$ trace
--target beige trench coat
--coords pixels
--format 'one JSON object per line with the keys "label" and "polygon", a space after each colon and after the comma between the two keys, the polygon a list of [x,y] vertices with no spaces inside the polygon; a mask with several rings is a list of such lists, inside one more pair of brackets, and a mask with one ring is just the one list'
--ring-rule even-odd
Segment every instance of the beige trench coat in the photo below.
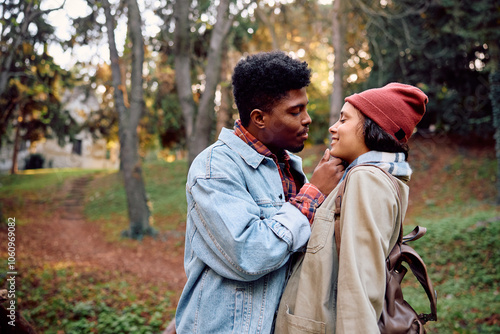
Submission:
{"label": "beige trench coat", "polygon": [[377,323],[381,313],[385,291],[385,259],[397,240],[401,223],[407,210],[409,189],[405,180],[398,180],[402,202],[398,198],[396,189],[387,175],[376,167],[368,166],[359,166],[352,170],[348,177],[340,213],[341,242],[340,259],[337,255],[334,233],[335,200],[340,184],[335,188],[316,212],[312,228],[312,233],[305,253],[296,263],[281,300],[276,321],[275,334],[316,333],[328,333],[357,334],[378,333]]}

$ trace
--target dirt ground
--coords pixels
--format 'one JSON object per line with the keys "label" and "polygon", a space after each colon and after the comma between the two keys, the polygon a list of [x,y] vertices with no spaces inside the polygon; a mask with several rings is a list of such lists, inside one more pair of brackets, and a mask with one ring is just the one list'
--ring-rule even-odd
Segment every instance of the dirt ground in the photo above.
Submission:
{"label": "dirt ground", "polygon": [[82,198],[84,190],[91,180],[87,178],[81,178],[65,184],[56,201],[50,205],[52,211],[48,213],[45,204],[35,202],[25,205],[28,211],[29,226],[21,227],[20,235],[24,241],[19,240],[19,254],[33,254],[32,261],[37,263],[62,265],[67,264],[76,267],[87,267],[96,272],[103,271],[117,272],[124,276],[133,275],[142,282],[157,284],[171,290],[180,291],[184,285],[185,277],[183,266],[183,233],[164,234],[159,239],[147,238],[141,241],[125,244],[119,244],[108,242],[101,232],[99,226],[86,221],[83,214]]}

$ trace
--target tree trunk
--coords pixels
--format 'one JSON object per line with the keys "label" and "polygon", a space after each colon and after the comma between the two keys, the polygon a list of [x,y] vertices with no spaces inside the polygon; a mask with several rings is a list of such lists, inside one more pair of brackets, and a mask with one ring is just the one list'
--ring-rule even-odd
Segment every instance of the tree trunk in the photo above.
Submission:
{"label": "tree trunk", "polygon": [[500,46],[498,41],[491,41],[488,44],[490,48],[490,53],[491,59],[490,63],[492,67],[489,77],[490,91],[490,99],[492,107],[493,122],[495,130],[494,139],[495,137],[495,148],[497,163],[496,188],[497,188],[496,204],[500,206]]}
{"label": "tree trunk", "polygon": [[217,10],[217,20],[212,31],[205,70],[205,89],[201,97],[197,116],[195,122],[195,128],[196,138],[192,142],[189,154],[190,162],[204,149],[210,144],[211,134],[214,123],[214,101],[216,89],[220,79],[222,52],[223,46],[233,21],[233,17],[229,13],[229,6],[230,0],[221,0]]}
{"label": "tree trunk", "polygon": [[10,174],[17,174],[18,170],[18,153],[19,149],[20,133],[22,118],[22,113],[19,109],[19,115],[17,121],[14,140],[13,149],[12,165],[11,167]]}
{"label": "tree trunk", "polygon": [[343,105],[343,91],[342,87],[343,65],[343,33],[341,17],[341,8],[342,0],[335,0],[332,9],[332,42],[334,50],[334,73],[333,90],[331,96],[330,121],[330,125],[335,123],[338,119],[340,115],[340,111]]}
{"label": "tree trunk", "polygon": [[[184,1],[176,1],[174,6],[175,26],[174,48],[175,58],[175,80],[180,104],[186,131],[186,142],[188,153],[190,158],[191,144],[191,140],[193,133],[194,120],[196,108],[192,93],[191,70],[191,51],[190,34],[189,13],[191,1],[186,0]],[[189,158],[189,164],[193,161]]]}
{"label": "tree trunk", "polygon": [[220,71],[223,45],[231,27],[234,17],[229,12],[229,0],[221,0],[217,10],[217,20],[212,31],[205,70],[205,89],[201,96],[197,114],[195,115],[196,107],[193,100],[190,76],[190,42],[189,11],[190,1],[176,1],[174,12],[176,18],[175,41],[175,53],[176,79],[177,89],[184,118],[186,125],[186,140],[188,148],[188,163],[190,165],[196,156],[210,144],[211,133],[214,121],[214,101],[216,88],[220,78]]}
{"label": "tree trunk", "polygon": [[0,76],[0,96],[5,92],[11,73],[11,68],[15,53],[21,44],[27,31],[30,21],[29,21],[32,16],[31,14],[33,3],[28,3],[24,10],[24,17],[20,27],[19,33],[9,49],[8,48],[7,54],[3,58],[1,63]]}
{"label": "tree trunk", "polygon": [[[221,103],[219,109],[217,113],[216,130],[216,138],[221,133],[222,128],[231,126],[232,119],[231,104],[232,103],[230,93],[231,82],[229,74],[228,63],[227,58],[223,58],[221,66],[221,76],[222,80],[220,89],[221,95]],[[223,51],[225,55],[227,52],[227,45]]]}
{"label": "tree trunk", "polygon": [[103,0],[103,6],[105,11],[107,31],[109,43],[115,102],[119,117],[120,161],[127,199],[130,228],[122,234],[135,239],[140,239],[146,235],[154,235],[155,231],[149,224],[150,213],[148,205],[146,192],[138,149],[139,140],[137,133],[137,128],[142,114],[143,104],[143,85],[142,68],[144,60],[144,44],[142,34],[140,13],[136,0],[127,0],[128,8],[128,25],[132,49],[132,61],[131,86],[129,106],[125,103],[126,88],[122,83],[122,79],[114,35],[115,22],[111,12],[108,0]]}

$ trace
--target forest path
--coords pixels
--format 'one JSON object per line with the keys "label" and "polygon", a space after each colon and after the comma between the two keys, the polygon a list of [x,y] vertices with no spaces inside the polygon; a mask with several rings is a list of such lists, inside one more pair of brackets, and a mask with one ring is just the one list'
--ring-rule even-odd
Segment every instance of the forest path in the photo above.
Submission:
{"label": "forest path", "polygon": [[22,229],[22,239],[27,242],[21,242],[19,251],[23,254],[31,254],[31,261],[40,265],[49,264],[57,264],[61,266],[86,267],[93,271],[114,272],[124,277],[133,275],[142,282],[154,283],[175,291],[180,291],[185,283],[185,276],[183,266],[183,247],[179,246],[183,238],[178,235],[165,240],[146,238],[141,241],[111,242],[106,240],[97,224],[84,220],[83,205],[85,190],[93,177],[82,177],[67,182],[63,187],[60,193],[55,195],[55,203],[51,203],[48,207],[37,201],[27,205],[30,224]]}

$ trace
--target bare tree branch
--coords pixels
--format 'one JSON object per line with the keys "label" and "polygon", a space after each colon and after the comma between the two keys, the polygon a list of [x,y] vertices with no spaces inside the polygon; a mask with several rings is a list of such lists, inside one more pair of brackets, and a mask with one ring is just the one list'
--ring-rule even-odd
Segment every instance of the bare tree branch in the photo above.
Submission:
{"label": "bare tree branch", "polygon": [[420,14],[426,11],[430,4],[430,0],[425,0],[424,3],[420,2],[416,2],[416,5],[413,7],[409,7],[404,11],[400,13],[396,14],[390,14],[385,11],[375,9],[370,7],[363,2],[363,0],[353,0],[354,4],[358,6],[361,9],[368,15],[373,17],[376,16],[394,19],[400,19],[411,15]]}
{"label": "bare tree branch", "polygon": [[110,52],[110,58],[112,73],[112,79],[114,90],[116,108],[119,113],[126,113],[126,108],[124,100],[124,96],[126,95],[126,90],[121,83],[122,83],[122,79],[119,61],[119,57],[116,45],[115,34],[114,36],[115,21],[111,11],[110,5],[108,0],[103,0],[102,3],[106,18],[106,24],[109,48]]}
{"label": "bare tree branch", "polygon": [[270,22],[270,21],[267,14],[259,7],[255,8],[255,12],[257,16],[267,28],[271,36],[272,45],[273,49],[278,50],[279,48],[279,44],[277,36],[276,31],[274,28],[274,24]]}

